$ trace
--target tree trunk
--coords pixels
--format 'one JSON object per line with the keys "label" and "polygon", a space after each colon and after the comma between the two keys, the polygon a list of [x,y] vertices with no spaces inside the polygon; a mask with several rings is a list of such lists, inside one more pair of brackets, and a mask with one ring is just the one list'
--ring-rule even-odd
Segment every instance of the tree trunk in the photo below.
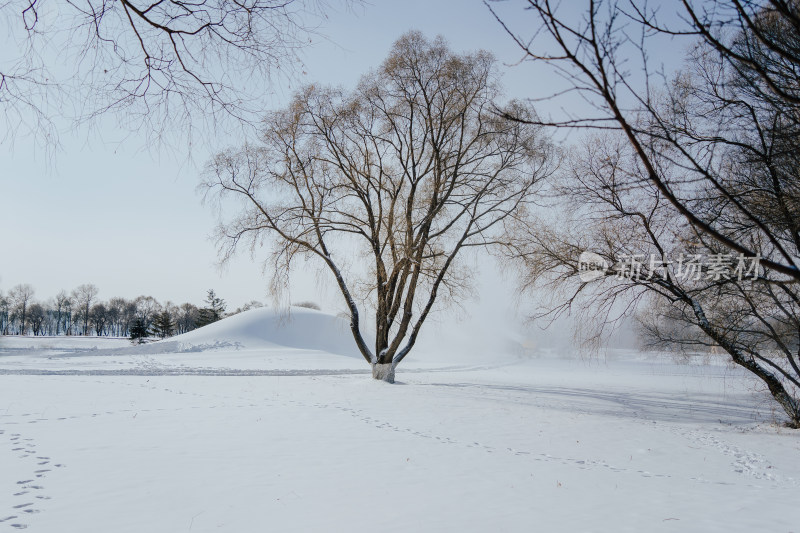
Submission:
{"label": "tree trunk", "polygon": [[733,362],[749,371],[761,380],[767,387],[770,393],[783,409],[790,419],[787,425],[793,428],[800,429],[800,402],[786,388],[780,379],[774,374],[756,361],[753,357],[746,354],[717,331],[710,324],[701,305],[694,300],[690,298],[688,300],[692,306],[700,328],[732,357]]}
{"label": "tree trunk", "polygon": [[376,363],[372,365],[372,375],[374,379],[384,381],[388,383],[394,383],[395,375],[395,366],[393,363],[379,364],[381,363]]}

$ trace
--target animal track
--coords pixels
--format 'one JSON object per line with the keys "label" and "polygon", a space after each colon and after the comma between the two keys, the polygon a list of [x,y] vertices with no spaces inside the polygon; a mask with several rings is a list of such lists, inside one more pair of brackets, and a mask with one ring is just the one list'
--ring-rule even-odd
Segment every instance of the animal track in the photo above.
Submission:
{"label": "animal track", "polygon": [[[730,458],[732,470],[736,473],[749,476],[759,480],[788,483],[793,486],[800,484],[795,479],[779,474],[764,455],[740,448],[725,441],[712,434],[693,430],[677,430],[676,433],[700,446],[713,449]],[[697,481],[709,482],[707,480],[693,478]],[[722,484],[728,483],[716,482]]]}
{"label": "animal track", "polygon": [[[51,468],[43,468],[50,463],[50,456],[37,455],[36,444],[33,438],[25,438],[19,433],[11,433],[8,438],[12,447],[10,448],[12,452],[24,452],[17,456],[19,460],[30,461],[31,470],[27,477],[14,483],[20,488],[12,494],[18,503],[11,506],[12,514],[0,519],[0,523],[7,523],[13,529],[27,529],[28,524],[13,521],[21,516],[40,513],[41,509],[35,507],[35,501],[43,502],[51,498],[44,494],[35,495],[35,499],[31,498],[35,494],[30,494],[31,491],[41,491],[44,487],[37,483],[51,472]],[[0,435],[5,434],[5,430],[0,430]],[[63,467],[59,463],[56,467]]]}
{"label": "animal track", "polygon": [[332,404],[328,405],[318,404],[307,404],[291,400],[286,402],[302,407],[333,408],[344,412],[357,419],[374,426],[378,429],[386,429],[397,432],[410,434],[416,437],[434,440],[440,443],[481,450],[487,453],[505,452],[521,457],[526,457],[530,460],[538,462],[556,462],[566,466],[573,466],[581,469],[602,468],[617,473],[633,474],[644,477],[670,478],[670,474],[659,474],[641,470],[635,470],[613,466],[601,460],[588,460],[553,456],[549,454],[537,453],[511,448],[498,448],[475,441],[464,442],[449,437],[430,434],[410,428],[402,428],[386,421],[382,421],[363,414],[364,411]]}

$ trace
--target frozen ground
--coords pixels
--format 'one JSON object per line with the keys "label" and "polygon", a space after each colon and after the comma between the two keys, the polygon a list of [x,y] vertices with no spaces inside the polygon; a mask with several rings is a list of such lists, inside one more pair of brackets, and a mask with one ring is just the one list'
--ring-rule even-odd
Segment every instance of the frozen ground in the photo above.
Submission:
{"label": "frozen ground", "polygon": [[132,349],[123,339],[0,339],[0,531],[84,532],[275,531],[475,531],[773,531],[800,532],[800,433],[773,424],[772,406],[744,375],[719,363],[678,366],[667,360],[624,351],[600,362],[538,354],[532,357],[492,353],[466,363],[442,352],[413,354],[398,370],[398,385],[371,381],[365,361],[348,349],[346,327],[332,317],[309,311],[295,312],[290,323],[268,310],[256,310],[162,343]]}

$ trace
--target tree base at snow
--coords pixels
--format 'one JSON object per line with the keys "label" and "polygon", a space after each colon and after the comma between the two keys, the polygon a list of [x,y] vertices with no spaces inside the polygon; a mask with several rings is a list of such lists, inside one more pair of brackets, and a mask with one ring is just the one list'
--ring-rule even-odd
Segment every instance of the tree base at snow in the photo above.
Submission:
{"label": "tree base at snow", "polygon": [[386,364],[372,364],[372,375],[374,379],[381,380],[390,383],[394,383],[395,379],[395,366],[391,363]]}

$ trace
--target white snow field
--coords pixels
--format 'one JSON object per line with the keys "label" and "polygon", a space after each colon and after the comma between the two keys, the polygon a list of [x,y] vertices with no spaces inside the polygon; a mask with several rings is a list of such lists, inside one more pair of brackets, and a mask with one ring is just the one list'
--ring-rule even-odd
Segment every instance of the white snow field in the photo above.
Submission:
{"label": "white snow field", "polygon": [[800,433],[775,424],[771,403],[751,379],[719,362],[678,365],[667,359],[623,351],[599,361],[537,353],[531,356],[485,352],[482,362],[461,363],[456,355],[424,350],[411,354],[399,368],[395,386],[371,380],[367,363],[356,354],[345,321],[319,312],[294,309],[290,319],[266,308],[250,311],[164,342],[132,348],[124,339],[0,338],[0,531],[63,532],[430,532],[619,532],[800,531]]}

